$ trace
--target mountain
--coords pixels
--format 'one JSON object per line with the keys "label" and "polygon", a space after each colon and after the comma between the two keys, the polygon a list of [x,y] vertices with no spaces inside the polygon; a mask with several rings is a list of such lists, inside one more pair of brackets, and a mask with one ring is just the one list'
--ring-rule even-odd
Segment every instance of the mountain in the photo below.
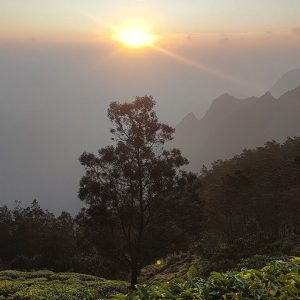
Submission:
{"label": "mountain", "polygon": [[268,140],[284,141],[289,136],[300,136],[300,87],[287,92],[278,98],[274,98],[269,91],[261,97],[254,97],[243,99],[239,99],[229,95],[225,94],[214,100],[210,108],[206,114],[202,119],[198,120],[194,115],[190,114],[176,127],[175,138],[171,145],[181,149],[183,153],[190,161],[190,168],[194,171],[199,171],[202,165],[207,165],[218,159],[224,159],[229,158],[240,152],[245,148],[251,148],[263,145]]}
{"label": "mountain", "polygon": [[300,69],[296,69],[288,72],[283,75],[274,85],[270,90],[270,91],[273,96],[278,98],[288,91],[292,90],[299,86],[300,86]]}

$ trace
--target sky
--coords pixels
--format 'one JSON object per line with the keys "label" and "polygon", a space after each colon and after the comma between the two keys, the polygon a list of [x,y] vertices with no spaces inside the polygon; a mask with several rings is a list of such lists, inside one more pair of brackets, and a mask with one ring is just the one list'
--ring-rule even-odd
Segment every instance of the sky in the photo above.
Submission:
{"label": "sky", "polygon": [[268,32],[287,33],[300,26],[299,21],[300,2],[296,0],[254,0],[250,1],[240,0],[212,0],[208,1],[198,0],[166,0],[162,1],[156,0],[116,0],[112,1],[86,0],[25,0],[0,0],[0,31],[2,38],[11,39],[31,37],[56,38],[75,38],[91,39],[109,34],[109,25],[115,26],[130,21],[142,20],[151,24],[159,34],[163,33],[176,34],[219,33],[246,32],[264,33]]}
{"label": "sky", "polygon": [[[0,0],[0,205],[5,204],[11,205],[16,200],[27,204],[36,198],[42,206],[56,212],[66,210],[74,213],[83,206],[77,197],[78,184],[83,171],[77,159],[84,150],[94,152],[110,143],[109,130],[110,125],[105,113],[110,101],[130,101],[136,96],[153,95],[157,102],[157,111],[161,120],[175,126],[192,110],[199,118],[203,116],[213,100],[221,94],[226,93],[241,97],[263,95],[286,72],[300,67],[300,0],[254,0],[250,1],[240,0],[165,0],[141,1],[109,0]],[[159,37],[154,46],[137,49],[125,47],[112,39],[113,30],[132,24],[146,26]]]}

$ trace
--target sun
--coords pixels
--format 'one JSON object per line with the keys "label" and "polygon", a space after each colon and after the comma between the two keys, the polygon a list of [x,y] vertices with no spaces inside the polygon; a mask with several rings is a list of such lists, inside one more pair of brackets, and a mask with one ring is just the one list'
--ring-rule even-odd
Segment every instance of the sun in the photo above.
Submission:
{"label": "sun", "polygon": [[149,46],[157,39],[157,36],[148,31],[145,27],[129,27],[123,28],[117,31],[116,36],[115,34],[114,39],[126,46],[133,48],[139,48]]}

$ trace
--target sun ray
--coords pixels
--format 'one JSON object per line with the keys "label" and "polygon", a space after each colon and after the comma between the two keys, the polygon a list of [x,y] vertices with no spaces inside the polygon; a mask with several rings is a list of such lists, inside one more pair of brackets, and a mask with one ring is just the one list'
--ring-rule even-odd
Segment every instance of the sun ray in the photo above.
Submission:
{"label": "sun ray", "polygon": [[247,83],[239,79],[228,74],[217,69],[212,68],[206,65],[188,58],[177,53],[163,48],[153,44],[151,46],[152,49],[165,55],[178,61],[194,67],[202,71],[217,77],[234,82],[245,85]]}
{"label": "sun ray", "polygon": [[220,70],[213,68],[198,61],[193,60],[189,58],[172,51],[166,49],[157,45],[159,43],[155,43],[160,37],[149,32],[146,27],[142,26],[125,26],[124,28],[113,25],[105,21],[85,12],[78,10],[81,14],[90,19],[97,24],[103,25],[108,29],[115,33],[110,37],[114,40],[122,43],[122,44],[132,48],[141,48],[145,46],[151,49],[178,61],[194,67],[213,76],[229,81],[241,84],[245,86],[249,86],[249,83],[233,76]]}

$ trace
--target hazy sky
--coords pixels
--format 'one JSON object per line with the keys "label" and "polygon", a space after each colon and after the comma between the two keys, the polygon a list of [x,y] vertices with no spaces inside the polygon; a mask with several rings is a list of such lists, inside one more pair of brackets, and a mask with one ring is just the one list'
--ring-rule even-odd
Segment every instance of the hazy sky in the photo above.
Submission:
{"label": "hazy sky", "polygon": [[[62,210],[75,211],[82,205],[77,198],[78,183],[83,171],[77,159],[84,150],[95,151],[110,142],[108,133],[110,125],[106,117],[106,109],[111,100],[131,100],[136,96],[151,94],[157,101],[157,111],[162,120],[174,126],[189,112],[194,111],[199,117],[204,114],[213,99],[226,92],[239,96],[262,95],[287,71],[300,67],[300,0],[206,0],[155,0],[151,1],[99,0],[0,0],[0,204],[12,204],[15,199],[28,203],[36,197],[44,207],[58,212]],[[160,38],[157,42],[157,48],[127,49],[111,39],[113,27],[121,27],[129,24],[140,24],[149,26]]]}
{"label": "hazy sky", "polygon": [[96,0],[0,0],[0,32],[2,37],[9,38],[32,36],[43,37],[56,36],[72,38],[80,37],[90,38],[98,35],[109,34],[109,30],[106,25],[117,25],[138,20],[142,20],[152,25],[157,33],[187,33],[191,34],[202,32],[267,32],[271,31],[282,32],[289,32],[300,25],[299,17],[300,7],[300,0],[254,0],[250,1],[242,0],[162,0],[116,0],[110,1]]}

